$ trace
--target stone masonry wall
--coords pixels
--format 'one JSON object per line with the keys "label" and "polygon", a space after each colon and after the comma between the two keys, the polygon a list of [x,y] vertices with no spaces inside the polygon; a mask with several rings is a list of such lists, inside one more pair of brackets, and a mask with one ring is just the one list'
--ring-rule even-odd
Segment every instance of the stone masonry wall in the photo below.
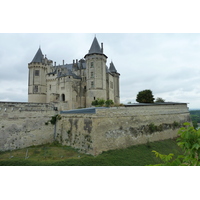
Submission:
{"label": "stone masonry wall", "polygon": [[76,148],[85,153],[96,155],[108,150],[114,149],[125,148],[129,146],[155,141],[173,138],[177,136],[178,129],[182,126],[184,122],[189,122],[191,121],[189,112],[186,104],[175,104],[173,105],[164,105],[146,106],[124,107],[104,109],[97,109],[95,114],[62,114],[62,118],[59,122],[57,128],[57,139],[64,145],[69,145]]}
{"label": "stone masonry wall", "polygon": [[34,145],[38,145],[53,142],[54,130],[54,125],[44,125],[52,116],[56,114],[53,108],[53,105],[49,104],[35,103],[30,103],[0,102],[0,151],[11,150],[28,147]]}
{"label": "stone masonry wall", "polygon": [[[84,114],[61,114],[62,119],[58,121],[56,127],[56,138],[60,143],[74,147],[85,153],[96,155],[108,150],[114,149],[125,148],[129,146],[177,137],[177,132],[184,122],[189,122],[191,121],[189,112],[186,104],[176,104],[164,105],[124,107],[101,109],[96,109],[96,113]],[[48,143],[54,142],[54,125],[45,125],[46,122],[50,120],[52,116],[54,116],[59,113],[54,110],[54,105],[50,104],[4,102],[0,102],[0,151],[10,150]]]}

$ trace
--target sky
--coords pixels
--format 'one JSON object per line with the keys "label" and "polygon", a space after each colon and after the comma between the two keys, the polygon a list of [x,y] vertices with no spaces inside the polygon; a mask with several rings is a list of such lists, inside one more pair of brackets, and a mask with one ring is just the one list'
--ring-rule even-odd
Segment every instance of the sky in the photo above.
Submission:
{"label": "sky", "polygon": [[200,108],[199,102],[200,96],[200,33],[0,33],[0,82],[1,86],[0,91],[0,101],[13,101],[26,102],[28,99],[28,63],[31,62],[37,51],[40,46],[44,55],[58,64],[62,64],[63,60],[67,63],[72,63],[73,59],[81,59],[87,54],[95,35],[100,45],[102,41],[104,45],[104,53],[108,56],[107,65],[112,61],[120,75],[120,99],[121,103],[126,103],[130,102],[135,103],[138,92],[147,89],[152,90],[154,98],[161,97],[167,102],[179,102],[188,103],[190,109]]}

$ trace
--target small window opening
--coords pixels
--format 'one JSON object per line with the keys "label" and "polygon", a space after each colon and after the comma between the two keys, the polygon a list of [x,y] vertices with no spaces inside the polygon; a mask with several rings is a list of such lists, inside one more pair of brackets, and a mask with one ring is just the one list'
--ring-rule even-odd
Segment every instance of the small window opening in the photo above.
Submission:
{"label": "small window opening", "polygon": [[90,67],[93,68],[94,67],[94,63],[92,61]]}
{"label": "small window opening", "polygon": [[62,101],[65,101],[65,94],[63,94],[61,95]]}
{"label": "small window opening", "polygon": [[39,70],[35,70],[35,76],[39,76]]}
{"label": "small window opening", "polygon": [[91,88],[94,88],[94,82],[92,80],[91,84]]}

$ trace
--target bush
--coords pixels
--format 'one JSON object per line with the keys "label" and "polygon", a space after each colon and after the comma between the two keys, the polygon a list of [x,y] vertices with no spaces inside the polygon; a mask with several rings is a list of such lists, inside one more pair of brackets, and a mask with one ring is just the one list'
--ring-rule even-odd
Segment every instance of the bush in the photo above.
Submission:
{"label": "bush", "polygon": [[105,104],[108,108],[109,107],[114,104],[113,100],[107,100],[106,102],[105,100]]}
{"label": "bush", "polygon": [[113,100],[110,100],[110,99],[106,101],[103,99],[98,99],[93,101],[92,100],[92,105],[97,107],[101,106],[99,107],[106,105],[104,106],[109,107],[114,104]]}

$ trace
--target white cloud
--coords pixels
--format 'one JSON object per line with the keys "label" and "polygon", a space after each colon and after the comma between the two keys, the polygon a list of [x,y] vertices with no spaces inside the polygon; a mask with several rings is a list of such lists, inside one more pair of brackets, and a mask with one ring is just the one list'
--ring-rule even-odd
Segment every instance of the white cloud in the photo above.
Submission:
{"label": "white cloud", "polygon": [[[141,34],[110,34],[97,34],[98,41],[104,43],[104,52],[108,57],[107,66],[112,59],[120,75],[121,102],[126,103],[129,101],[134,101],[138,92],[145,89],[151,89],[156,97],[161,97],[168,101],[176,101],[189,102],[191,108],[198,106],[198,97],[200,89],[198,85],[200,78],[200,34],[149,34],[145,33]],[[1,69],[0,78],[1,87],[0,90],[0,100],[5,99],[23,101],[27,101],[27,93],[28,63],[32,60],[40,45],[43,52],[50,59],[57,62],[57,64],[61,64],[64,59],[66,63],[71,63],[73,59],[81,59],[87,54],[95,34],[65,34],[61,33],[55,34],[32,34],[24,33],[22,34],[0,34],[0,71]],[[9,91],[12,87],[13,91]]]}

